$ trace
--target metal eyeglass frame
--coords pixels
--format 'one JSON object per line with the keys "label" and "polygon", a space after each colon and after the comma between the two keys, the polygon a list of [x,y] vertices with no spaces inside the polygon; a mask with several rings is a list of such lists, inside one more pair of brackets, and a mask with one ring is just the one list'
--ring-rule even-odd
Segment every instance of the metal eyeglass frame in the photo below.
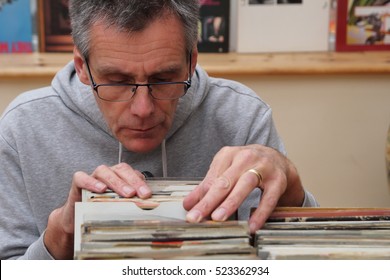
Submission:
{"label": "metal eyeglass frame", "polygon": [[[189,53],[189,59],[188,80],[181,82],[164,82],[146,83],[142,84],[132,83],[108,83],[98,84],[94,81],[90,67],[87,58],[84,59],[92,85],[93,89],[96,93],[98,97],[102,100],[110,102],[125,102],[131,100],[135,95],[137,91],[138,87],[144,86],[148,88],[148,92],[153,99],[160,100],[174,100],[183,97],[191,86],[191,81],[192,83],[191,77],[192,55],[192,50]],[[98,88],[103,86],[105,87],[114,86],[134,86],[135,88],[131,97],[127,99],[115,100],[111,100],[103,98],[99,95]],[[184,92],[181,96],[173,98],[157,98],[153,95],[150,87],[154,85],[171,85],[174,84],[181,84],[185,86]]]}

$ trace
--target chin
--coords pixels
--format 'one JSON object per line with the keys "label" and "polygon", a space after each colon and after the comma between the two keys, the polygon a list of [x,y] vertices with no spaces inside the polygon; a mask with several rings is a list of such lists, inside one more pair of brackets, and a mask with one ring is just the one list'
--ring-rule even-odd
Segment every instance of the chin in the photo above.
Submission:
{"label": "chin", "polygon": [[155,149],[160,146],[161,142],[156,142],[155,140],[151,140],[151,141],[143,139],[143,140],[134,141],[134,140],[129,143],[124,142],[123,144],[126,148],[129,151],[137,153],[147,153]]}

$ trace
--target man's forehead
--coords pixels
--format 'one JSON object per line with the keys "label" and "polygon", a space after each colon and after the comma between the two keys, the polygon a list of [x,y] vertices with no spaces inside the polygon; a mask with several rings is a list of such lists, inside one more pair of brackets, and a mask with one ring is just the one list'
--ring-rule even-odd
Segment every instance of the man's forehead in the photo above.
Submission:
{"label": "man's forehead", "polygon": [[108,26],[102,22],[98,22],[91,28],[90,43],[90,54],[104,51],[115,53],[120,56],[128,54],[135,56],[134,60],[138,59],[143,60],[143,56],[148,54],[157,56],[162,55],[170,56],[172,53],[185,55],[186,51],[185,37],[184,35],[183,28],[179,21],[174,18],[171,18],[169,24],[169,30],[168,32],[166,26],[162,25],[157,21],[152,22],[147,28],[141,31],[128,33],[113,26]]}

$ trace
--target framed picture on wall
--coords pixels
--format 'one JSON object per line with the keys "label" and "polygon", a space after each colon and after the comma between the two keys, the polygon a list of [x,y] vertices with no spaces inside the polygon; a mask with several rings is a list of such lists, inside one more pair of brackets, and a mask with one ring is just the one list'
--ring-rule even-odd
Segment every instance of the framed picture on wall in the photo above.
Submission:
{"label": "framed picture on wall", "polygon": [[71,52],[73,49],[73,43],[71,35],[71,29],[68,8],[68,0],[38,0],[39,34],[39,50],[42,52]]}
{"label": "framed picture on wall", "polygon": [[356,51],[379,50],[390,50],[390,0],[368,0],[364,1],[356,0],[339,0],[337,6],[336,48],[336,51]]}
{"label": "framed picture on wall", "polygon": [[243,0],[241,1],[235,1],[237,9],[237,52],[242,53],[260,53],[287,52],[327,51],[329,47],[329,26],[330,16],[329,7],[332,0],[301,1],[297,0],[293,1],[271,0]]}
{"label": "framed picture on wall", "polygon": [[200,19],[198,27],[199,32],[198,43],[198,48],[199,52],[228,52],[229,50],[230,17],[230,1],[216,0],[212,1],[202,0],[200,2]]}

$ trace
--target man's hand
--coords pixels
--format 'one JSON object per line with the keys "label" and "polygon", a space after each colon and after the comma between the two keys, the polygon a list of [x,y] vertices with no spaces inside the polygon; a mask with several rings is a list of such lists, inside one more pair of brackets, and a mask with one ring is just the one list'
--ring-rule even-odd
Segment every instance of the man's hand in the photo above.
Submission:
{"label": "man's hand", "polygon": [[[271,148],[260,145],[250,145],[242,147],[224,147],[217,153],[204,180],[185,199],[183,203],[185,209],[189,211],[187,214],[187,220],[191,222],[199,222],[211,215],[212,219],[218,221],[224,221],[234,213],[245,199],[255,188],[259,187],[263,192],[261,200],[258,207],[249,220],[250,230],[253,233],[263,225],[276,206],[301,206],[304,199],[304,191],[297,171],[292,163],[283,155],[279,152]],[[251,169],[255,170],[261,175],[248,171]]]}
{"label": "man's hand", "polygon": [[114,191],[124,197],[131,197],[136,195],[142,198],[146,198],[151,196],[151,189],[146,185],[144,176],[138,171],[133,169],[128,165],[124,163],[119,164],[111,167],[101,165],[90,175],[83,172],[76,172],[73,177],[71,188],[65,205],[60,208],[56,209],[50,214],[47,227],[44,238],[44,242],[46,247],[52,256],[56,259],[73,259],[73,253],[75,203],[81,200],[81,190],[84,189],[99,193],[104,192],[108,188]]}

